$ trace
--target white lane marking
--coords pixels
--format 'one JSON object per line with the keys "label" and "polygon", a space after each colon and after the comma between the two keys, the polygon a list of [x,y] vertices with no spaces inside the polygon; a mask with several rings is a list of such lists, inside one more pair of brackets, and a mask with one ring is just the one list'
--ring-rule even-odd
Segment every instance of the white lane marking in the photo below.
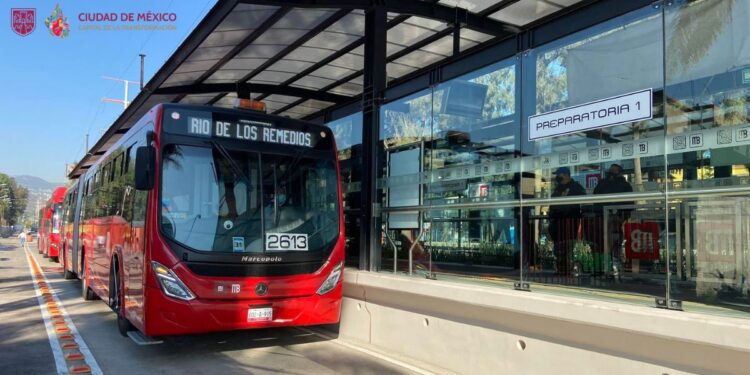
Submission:
{"label": "white lane marking", "polygon": [[358,351],[381,360],[404,368],[422,375],[433,375],[433,373],[423,369],[404,362],[370,350],[347,343],[336,338],[304,327],[292,327],[307,333],[318,336],[325,339],[350,349]]}
{"label": "white lane marking", "polygon": [[[61,315],[65,320],[72,336],[79,347],[78,349],[84,357],[86,363],[89,367],[92,375],[104,375],[91,352],[66,311],[64,306],[46,277],[39,264],[28,248],[28,244],[24,244],[24,249],[26,253],[38,267],[43,281],[47,284],[49,291],[56,303]],[[38,286],[37,279],[33,267],[29,261],[29,267],[40,308],[45,324],[50,343],[55,359],[57,370],[59,374],[68,374],[68,368],[58,339],[51,322],[51,318],[46,308],[46,304],[42,297],[42,293]]]}
{"label": "white lane marking", "polygon": [[58,374],[67,374],[68,370],[60,344],[54,331],[46,305],[43,299],[33,267],[27,257],[32,256],[24,244],[24,247],[27,262],[32,279],[32,283],[34,287],[40,310],[45,326],[46,331],[53,355],[55,362],[56,369]]}

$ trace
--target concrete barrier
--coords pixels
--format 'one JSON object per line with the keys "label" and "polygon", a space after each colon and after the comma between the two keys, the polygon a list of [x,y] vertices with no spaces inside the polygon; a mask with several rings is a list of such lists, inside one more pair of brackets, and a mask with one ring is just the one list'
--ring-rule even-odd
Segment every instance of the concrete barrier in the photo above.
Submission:
{"label": "concrete barrier", "polygon": [[549,294],[517,291],[497,287],[432,280],[346,269],[343,307],[339,335],[340,339],[365,346],[440,373],[485,374],[680,374],[688,373],[750,374],[750,320],[659,309],[646,306],[632,305]]}

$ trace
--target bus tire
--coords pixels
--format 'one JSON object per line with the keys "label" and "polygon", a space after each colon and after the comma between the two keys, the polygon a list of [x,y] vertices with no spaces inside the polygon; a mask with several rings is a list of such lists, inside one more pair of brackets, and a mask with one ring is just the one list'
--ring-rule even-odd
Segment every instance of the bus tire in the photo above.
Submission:
{"label": "bus tire", "polygon": [[61,261],[63,269],[63,278],[67,280],[73,279],[77,276],[74,273],[68,270],[66,260],[67,260],[64,249],[60,256],[62,261]]}
{"label": "bus tire", "polygon": [[116,314],[117,318],[117,327],[119,332],[123,337],[127,337],[127,332],[133,330],[133,326],[124,315],[123,306],[124,306],[123,283],[121,280],[119,269],[119,263],[116,258],[114,258],[110,268],[110,294],[109,298],[110,306]]}
{"label": "bus tire", "polygon": [[[82,291],[82,296],[85,301],[90,301],[96,299],[96,296],[92,289],[88,286],[87,277],[88,271],[87,273],[85,262],[82,265],[82,275],[81,279]],[[83,256],[82,259],[86,259]]]}

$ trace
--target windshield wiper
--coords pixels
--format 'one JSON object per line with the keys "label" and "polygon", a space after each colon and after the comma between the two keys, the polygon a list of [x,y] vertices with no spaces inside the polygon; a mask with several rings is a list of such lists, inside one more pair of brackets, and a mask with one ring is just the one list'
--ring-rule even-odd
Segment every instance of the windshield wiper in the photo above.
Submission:
{"label": "windshield wiper", "polygon": [[[213,148],[217,150],[222,157],[227,161],[229,165],[232,169],[235,174],[245,181],[248,186],[253,185],[249,178],[242,170],[236,162],[231,156],[228,151],[224,146],[220,144],[215,141],[209,141]],[[217,171],[218,174],[218,168]]]}

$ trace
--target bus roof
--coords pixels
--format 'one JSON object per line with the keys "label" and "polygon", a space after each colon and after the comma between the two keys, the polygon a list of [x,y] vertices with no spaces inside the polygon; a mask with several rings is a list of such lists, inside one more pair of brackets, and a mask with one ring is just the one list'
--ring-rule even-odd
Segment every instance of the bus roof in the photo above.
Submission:
{"label": "bus roof", "polygon": [[50,200],[53,203],[58,203],[63,201],[64,199],[65,194],[67,191],[67,187],[61,186],[56,188],[55,189],[52,194]]}

